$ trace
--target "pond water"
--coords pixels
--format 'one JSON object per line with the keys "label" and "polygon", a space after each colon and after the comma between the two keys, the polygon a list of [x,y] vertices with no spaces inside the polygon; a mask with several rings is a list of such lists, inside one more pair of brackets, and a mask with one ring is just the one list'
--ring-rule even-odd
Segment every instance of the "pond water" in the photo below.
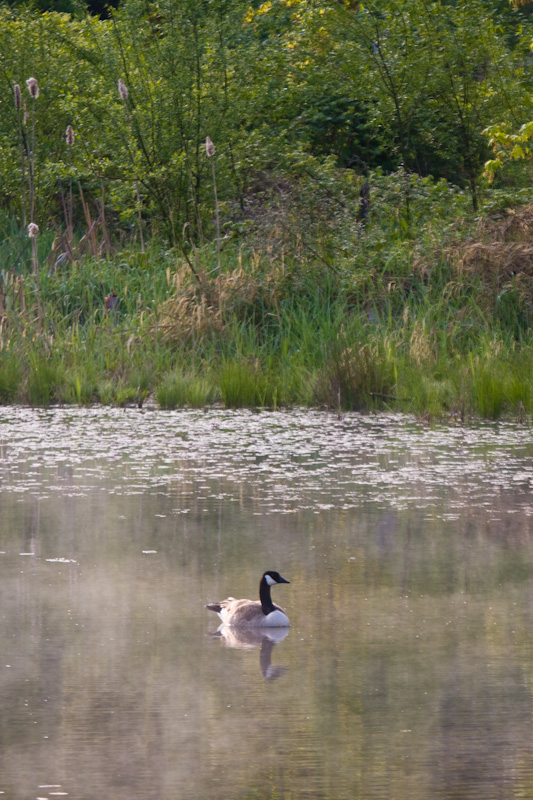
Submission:
{"label": "pond water", "polygon": [[[5,408],[0,413],[0,799],[58,798],[164,800],[256,798],[371,799],[474,798],[490,800],[533,796],[533,437],[530,429],[513,424],[428,427],[409,417],[337,415],[311,411],[264,412],[67,409],[38,410]],[[293,627],[269,638],[216,635],[219,619],[203,606],[230,595],[257,598],[259,577],[265,569],[277,569],[292,583],[273,587],[273,597],[289,614]]]}

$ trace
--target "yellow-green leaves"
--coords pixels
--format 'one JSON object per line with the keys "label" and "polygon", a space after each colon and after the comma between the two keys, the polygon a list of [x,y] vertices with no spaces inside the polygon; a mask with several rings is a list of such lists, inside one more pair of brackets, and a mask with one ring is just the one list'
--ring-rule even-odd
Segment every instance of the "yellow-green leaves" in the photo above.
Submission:
{"label": "yellow-green leaves", "polygon": [[488,127],[483,132],[489,139],[489,143],[494,151],[495,157],[485,163],[483,172],[491,183],[496,171],[509,161],[518,161],[530,158],[533,153],[531,142],[533,138],[533,120],[521,125],[517,133],[509,133],[505,124],[496,124]]}

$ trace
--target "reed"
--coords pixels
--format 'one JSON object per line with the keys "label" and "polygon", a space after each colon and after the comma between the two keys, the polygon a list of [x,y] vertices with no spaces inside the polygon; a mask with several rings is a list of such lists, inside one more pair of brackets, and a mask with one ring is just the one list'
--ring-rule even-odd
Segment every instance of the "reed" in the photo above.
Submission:
{"label": "reed", "polygon": [[[444,349],[427,354],[418,341],[414,350],[410,330],[392,335],[389,324],[377,323],[370,329],[347,318],[341,339],[327,324],[322,329],[303,320],[301,315],[284,310],[281,321],[287,335],[272,335],[259,346],[255,334],[243,337],[242,324],[229,323],[219,344],[205,342],[202,350],[178,349],[172,343],[141,337],[128,345],[129,336],[112,326],[92,321],[80,326],[57,326],[51,349],[44,349],[37,334],[13,332],[0,361],[0,400],[46,406],[54,402],[78,403],[142,404],[152,392],[162,408],[203,407],[219,400],[227,407],[282,407],[291,405],[326,406],[339,410],[385,408],[416,413],[461,418],[470,413],[492,419],[505,415],[529,417],[533,410],[533,344],[511,347],[510,343],[494,344],[489,352],[485,341],[469,353],[451,355]],[[239,341],[237,350],[228,345]]]}
{"label": "reed", "polygon": [[65,385],[65,374],[63,366],[55,360],[34,351],[30,353],[29,368],[27,375],[27,381],[24,396],[33,407],[46,407],[58,399],[60,392],[60,387]]}
{"label": "reed", "polygon": [[[142,214],[142,207],[139,182],[137,174],[134,181],[136,198],[138,227],[140,242],[141,254],[145,254],[144,229]],[[132,130],[132,118],[128,104],[129,91],[122,78],[118,78],[118,90],[120,98],[122,102],[129,130]],[[135,159],[134,155],[128,147],[128,150],[132,164],[132,169],[136,169]]]}
{"label": "reed", "polygon": [[68,152],[68,170],[69,174],[68,189],[68,195],[66,199],[63,196],[63,192],[61,187],[62,200],[66,227],[66,242],[68,254],[73,262],[73,254],[73,249],[74,245],[73,241],[74,233],[73,200],[73,172],[72,168],[73,156],[73,150],[75,142],[75,134],[71,124],[66,127],[65,136],[65,141]]}
{"label": "reed", "polygon": [[108,378],[99,381],[97,385],[96,396],[97,399],[101,404],[110,406],[116,404],[116,383]]}
{"label": "reed", "polygon": [[35,128],[36,118],[35,105],[40,93],[38,82],[34,77],[30,77],[26,82],[31,99],[31,132],[28,138],[28,158],[29,168],[28,172],[29,188],[30,216],[30,223],[35,223],[36,182],[36,172],[35,174],[36,161],[35,144],[36,146]]}
{"label": "reed", "polygon": [[219,368],[217,379],[222,401],[227,408],[255,407],[263,407],[267,404],[265,398],[266,381],[259,364],[240,360],[232,361],[223,361]]}
{"label": "reed", "polygon": [[517,353],[515,347],[497,339],[490,342],[488,346],[476,356],[470,356],[471,392],[473,411],[483,417],[490,419],[498,419],[506,412],[510,415],[520,416],[524,414],[529,415],[533,412],[533,347],[526,347]]}
{"label": "reed", "polygon": [[96,401],[97,393],[97,379],[94,367],[94,362],[90,362],[85,369],[80,365],[75,369],[67,372],[63,385],[58,388],[58,395],[60,395],[62,401],[68,404],[85,405],[89,405]]}
{"label": "reed", "polygon": [[[492,419],[508,416],[529,420],[532,412],[533,338],[531,334],[531,282],[526,249],[497,245],[497,262],[487,261],[490,248],[477,246],[475,237],[489,241],[502,236],[501,231],[451,228],[446,237],[440,228],[420,227],[416,241],[403,241],[397,232],[370,219],[358,249],[339,253],[332,269],[322,262],[321,240],[314,243],[316,254],[269,248],[261,250],[228,241],[221,252],[221,271],[210,275],[208,265],[218,258],[216,242],[195,249],[194,274],[187,260],[154,238],[142,253],[133,246],[124,246],[111,260],[84,256],[64,270],[41,270],[39,274],[10,275],[1,286],[0,306],[0,401],[46,405],[51,402],[141,404],[153,394],[162,408],[199,407],[220,402],[229,407],[282,407],[298,405],[367,410],[383,408],[458,420],[472,414]],[[0,248],[15,262],[17,233],[0,218],[7,233]],[[533,226],[533,213],[520,213],[520,235],[526,243]],[[120,302],[117,318],[105,313],[104,300],[114,290]],[[38,237],[42,263],[51,243],[46,234]],[[36,322],[37,288],[43,305],[43,329]],[[416,203],[412,200],[412,229],[417,224]]]}
{"label": "reed", "polygon": [[216,233],[217,265],[218,295],[220,309],[221,295],[221,258],[220,235],[220,219],[218,198],[215,165],[215,157],[216,150],[210,137],[207,135],[205,144],[206,154],[211,163],[212,171],[212,175],[215,209]]}
{"label": "reed", "polygon": [[201,408],[209,405],[216,398],[216,387],[211,381],[200,374],[190,370],[183,372],[178,369],[166,375],[155,389],[155,398],[162,409],[173,409],[181,407]]}
{"label": "reed", "polygon": [[0,403],[5,404],[13,403],[16,399],[21,381],[22,367],[18,355],[14,352],[10,352],[0,357]]}
{"label": "reed", "polygon": [[24,116],[24,112],[21,89],[19,83],[14,83],[14,99],[17,118],[17,129],[20,155],[21,173],[21,197],[22,213],[21,220],[22,228],[26,229],[27,210],[26,187],[26,152],[23,129]]}

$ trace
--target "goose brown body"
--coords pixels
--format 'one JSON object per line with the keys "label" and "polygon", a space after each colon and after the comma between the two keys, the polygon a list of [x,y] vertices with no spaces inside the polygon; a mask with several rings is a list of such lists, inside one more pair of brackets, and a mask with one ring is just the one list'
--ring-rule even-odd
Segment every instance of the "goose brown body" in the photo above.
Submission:
{"label": "goose brown body", "polygon": [[267,571],[262,576],[259,587],[260,600],[256,601],[245,599],[238,599],[231,597],[217,603],[209,604],[205,607],[217,613],[224,624],[231,627],[255,628],[260,627],[290,627],[290,622],[284,610],[272,602],[270,592],[271,586],[281,583],[290,583],[275,571]]}

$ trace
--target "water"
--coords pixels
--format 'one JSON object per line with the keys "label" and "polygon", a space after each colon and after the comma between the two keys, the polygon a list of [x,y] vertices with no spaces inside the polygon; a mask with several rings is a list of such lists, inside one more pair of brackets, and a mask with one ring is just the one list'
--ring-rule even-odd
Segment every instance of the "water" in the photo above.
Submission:
{"label": "water", "polygon": [[[428,428],[407,417],[283,413],[1,409],[0,424],[0,791],[10,800],[59,797],[152,800],[253,798],[380,799],[533,797],[533,440],[529,429],[511,424]],[[230,594],[256,598],[260,574],[267,568],[279,569],[292,583],[273,588],[273,599],[286,608],[293,625],[276,640],[216,635],[218,618],[203,606]]]}

